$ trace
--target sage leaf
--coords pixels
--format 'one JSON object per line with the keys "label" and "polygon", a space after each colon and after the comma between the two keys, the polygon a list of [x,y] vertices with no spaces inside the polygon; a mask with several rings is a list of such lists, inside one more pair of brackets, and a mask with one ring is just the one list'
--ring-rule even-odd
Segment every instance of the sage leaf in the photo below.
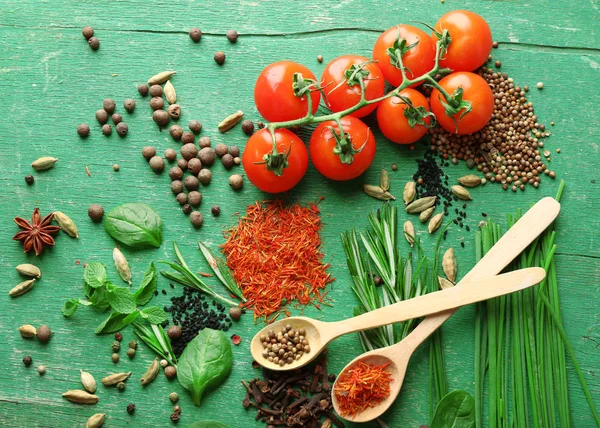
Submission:
{"label": "sage leaf", "polygon": [[429,428],[475,428],[475,406],[473,397],[467,392],[463,390],[455,390],[444,396],[438,404],[431,424]]}
{"label": "sage leaf", "polygon": [[91,262],[86,265],[84,271],[84,280],[86,285],[92,288],[98,288],[103,286],[106,282],[107,278],[106,268],[104,264],[97,262]]}
{"label": "sage leaf", "polygon": [[148,303],[152,298],[156,289],[157,285],[157,271],[155,267],[154,263],[151,263],[144,275],[144,277],[138,289],[134,294],[136,304],[142,306]]}
{"label": "sage leaf", "polygon": [[160,247],[162,240],[162,221],[158,213],[147,204],[139,203],[129,203],[118,206],[106,215],[104,222],[105,229],[113,238],[122,243],[131,247],[137,248],[154,247]]}
{"label": "sage leaf", "polygon": [[144,309],[140,312],[140,316],[145,319],[151,324],[155,324],[157,325],[162,324],[164,321],[168,320],[168,316],[166,312],[161,308],[156,306],[152,306]]}
{"label": "sage leaf", "polygon": [[110,305],[114,311],[123,314],[130,314],[136,310],[136,304],[135,299],[133,295],[128,289],[120,287],[116,287],[108,292],[108,301]]}
{"label": "sage leaf", "polygon": [[200,421],[194,422],[191,424],[186,427],[188,428],[230,428],[230,426],[223,423],[217,421],[207,420],[205,421]]}
{"label": "sage leaf", "polygon": [[118,313],[113,311],[96,329],[94,333],[98,334],[113,333],[119,330],[132,323],[139,315],[139,311],[136,311],[130,314],[124,314]]}
{"label": "sage leaf", "polygon": [[177,370],[177,377],[182,386],[190,392],[193,402],[196,406],[200,406],[201,398],[206,389],[214,388],[220,385],[227,377],[232,370],[233,355],[229,341],[223,332],[210,329],[204,329],[186,346],[179,360]]}

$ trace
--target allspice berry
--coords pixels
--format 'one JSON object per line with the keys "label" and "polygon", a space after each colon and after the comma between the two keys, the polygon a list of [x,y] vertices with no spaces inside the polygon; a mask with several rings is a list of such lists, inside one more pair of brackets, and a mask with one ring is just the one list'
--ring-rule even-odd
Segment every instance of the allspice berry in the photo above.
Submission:
{"label": "allspice berry", "polygon": [[176,141],[177,141],[181,140],[183,133],[184,132],[182,127],[178,125],[173,125],[169,128],[169,132],[172,138]]}
{"label": "allspice berry", "polygon": [[110,136],[112,133],[112,127],[108,124],[103,124],[101,130],[103,135],[108,136]]}
{"label": "allspice berry", "polygon": [[146,97],[147,96],[149,92],[149,88],[147,84],[142,84],[138,85],[137,89],[139,93],[142,97]]}
{"label": "allspice berry", "polygon": [[243,186],[243,180],[242,176],[238,174],[235,174],[229,177],[229,185],[230,185],[232,189],[237,190],[241,189]]}
{"label": "allspice berry", "polygon": [[211,211],[212,215],[216,217],[220,215],[220,211],[221,211],[219,206],[218,205],[214,205],[211,207]]}
{"label": "allspice berry", "polygon": [[201,161],[197,158],[194,157],[188,161],[188,169],[192,174],[197,175],[200,171],[202,167]]}
{"label": "allspice berry", "polygon": [[159,110],[163,108],[164,106],[164,100],[160,97],[153,97],[150,102],[150,105],[153,110]]}
{"label": "allspice berry", "polygon": [[226,34],[227,39],[232,43],[236,43],[239,35],[237,31],[232,29],[233,30],[228,30]]}
{"label": "allspice berry", "polygon": [[170,169],[168,174],[172,181],[179,180],[183,177],[183,172],[180,167],[175,166]]}
{"label": "allspice berry", "polygon": [[116,107],[116,104],[114,100],[109,98],[103,100],[103,108],[107,113],[111,114],[115,111]]}
{"label": "allspice berry", "polygon": [[86,138],[88,137],[90,132],[90,126],[84,123],[82,124],[81,124],[77,127],[77,131],[78,135],[82,138]]}
{"label": "allspice berry", "polygon": [[216,157],[215,150],[209,147],[205,147],[207,148],[202,148],[198,154],[198,156],[203,165],[207,165],[209,166],[213,164]]}
{"label": "allspice berry", "polygon": [[131,99],[126,99],[123,104],[124,107],[127,112],[132,113],[134,110],[136,106],[136,101],[130,98]]}
{"label": "allspice berry", "polygon": [[151,158],[149,162],[150,166],[155,173],[159,173],[163,171],[164,169],[164,160],[159,156],[155,156]]}
{"label": "allspice berry", "polygon": [[181,109],[180,105],[176,104],[173,104],[168,107],[168,115],[174,120],[178,120],[180,117],[181,113]]}
{"label": "allspice berry", "polygon": [[88,43],[91,49],[95,51],[96,50],[100,47],[100,42],[98,38],[96,37],[91,37],[88,41]]}
{"label": "allspice berry", "polygon": [[199,185],[199,179],[194,176],[190,175],[185,178],[184,183],[184,187],[189,191],[197,190]]}
{"label": "allspice berry", "polygon": [[[183,145],[180,150],[181,155],[184,159],[188,161],[193,158],[198,154],[198,150],[194,143],[189,143]],[[188,167],[189,169],[189,164]]]}
{"label": "allspice berry", "polygon": [[252,135],[254,131],[254,124],[252,120],[248,119],[242,121],[241,127],[243,132],[248,135]]}
{"label": "allspice berry", "polygon": [[202,169],[199,174],[198,177],[199,181],[204,185],[205,185],[209,184],[212,178],[212,173],[210,170],[206,169]]}
{"label": "allspice berry", "polygon": [[222,157],[229,152],[229,150],[228,146],[222,143],[220,143],[216,145],[214,149],[215,153],[218,157]]}
{"label": "allspice berry", "polygon": [[85,26],[82,30],[82,34],[85,39],[88,40],[94,35],[94,31],[93,27],[89,26]]}
{"label": "allspice berry", "polygon": [[239,321],[240,317],[241,319],[242,312],[240,308],[238,307],[232,307],[231,309],[230,307],[229,314],[230,318],[234,321]]}
{"label": "allspice berry", "polygon": [[211,145],[211,142],[210,137],[204,136],[199,139],[199,145],[201,149],[212,146]]}
{"label": "allspice berry", "polygon": [[122,115],[118,113],[113,113],[111,117],[112,120],[115,125],[116,125],[122,122]]}
{"label": "allspice berry", "polygon": [[238,146],[230,146],[229,151],[229,152],[234,158],[240,156],[240,150]]}
{"label": "allspice berry", "polygon": [[40,325],[37,329],[36,336],[39,341],[43,343],[47,343],[50,339],[52,334],[51,331],[47,325]]}
{"label": "allspice berry", "polygon": [[104,213],[104,210],[102,206],[98,204],[93,204],[89,206],[88,211],[88,215],[92,221],[97,223],[101,221],[103,217]]}
{"label": "allspice berry", "polygon": [[221,159],[222,164],[226,169],[230,169],[234,166],[233,157],[231,154],[227,153]]}
{"label": "allspice berry", "polygon": [[103,109],[99,109],[101,110],[97,110],[95,115],[96,119],[101,125],[105,124],[108,120],[108,113]]}
{"label": "allspice berry", "polygon": [[171,184],[171,189],[173,193],[177,195],[183,191],[183,182],[180,180],[174,180]]}
{"label": "allspice berry", "polygon": [[177,154],[175,150],[171,148],[167,149],[166,149],[164,153],[165,158],[170,162],[172,162],[176,160],[177,156]]}
{"label": "allspice berry", "polygon": [[173,379],[177,376],[177,371],[175,367],[173,366],[169,366],[164,369],[165,376],[170,380]]}
{"label": "allspice berry", "polygon": [[189,32],[189,36],[192,40],[193,42],[198,43],[201,39],[202,34],[200,29],[196,28],[192,28]]}
{"label": "allspice berry", "polygon": [[117,123],[116,128],[117,133],[120,137],[124,137],[127,135],[128,131],[128,126],[126,123],[122,122],[118,124]]}
{"label": "allspice berry", "polygon": [[188,131],[186,131],[182,133],[181,140],[182,144],[193,144],[195,141],[195,137],[193,133]]}
{"label": "allspice berry", "polygon": [[188,164],[187,160],[181,158],[177,160],[177,166],[183,170],[184,171],[186,171],[188,168]]}
{"label": "allspice berry", "polygon": [[214,59],[217,64],[220,65],[224,64],[225,60],[225,53],[221,51],[219,51],[214,54]]}
{"label": "allspice berry", "polygon": [[188,198],[187,194],[182,192],[183,193],[179,193],[176,197],[177,202],[181,205],[183,206],[184,205],[188,202]]}
{"label": "allspice berry", "polygon": [[188,125],[188,128],[196,135],[200,133],[202,129],[202,125],[200,121],[196,120],[191,120]]}
{"label": "allspice berry", "polygon": [[186,205],[182,206],[182,211],[185,215],[189,215],[193,210],[190,204],[184,204]]}
{"label": "allspice berry", "polygon": [[191,205],[195,207],[199,206],[201,203],[202,199],[202,195],[200,192],[196,191],[190,191],[188,195],[188,200],[190,204]]}
{"label": "allspice berry", "polygon": [[157,84],[150,86],[149,91],[150,95],[153,97],[161,97],[163,93],[163,90],[161,86]]}
{"label": "allspice berry", "polygon": [[152,116],[153,120],[158,126],[162,127],[166,126],[169,122],[169,116],[167,112],[163,110],[155,110]]}
{"label": "allspice berry", "polygon": [[198,227],[202,226],[203,222],[203,218],[201,213],[197,211],[194,211],[190,213],[190,220],[192,224],[194,227]]}
{"label": "allspice berry", "polygon": [[145,159],[148,160],[149,160],[156,155],[156,150],[154,147],[150,146],[145,146],[142,150],[142,154]]}
{"label": "allspice berry", "polygon": [[180,326],[176,325],[172,325],[167,331],[167,334],[170,339],[178,339],[180,338],[182,334],[182,330]]}

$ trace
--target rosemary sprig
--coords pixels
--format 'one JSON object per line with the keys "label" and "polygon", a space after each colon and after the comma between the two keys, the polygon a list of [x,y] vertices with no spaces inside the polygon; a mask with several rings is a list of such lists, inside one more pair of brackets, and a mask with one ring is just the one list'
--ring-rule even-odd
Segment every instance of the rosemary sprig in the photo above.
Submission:
{"label": "rosemary sprig", "polygon": [[234,279],[229,269],[229,268],[223,260],[215,258],[209,248],[199,240],[198,244],[201,251],[210,267],[215,274],[215,275],[227,289],[230,293],[234,295],[244,302],[246,302],[246,298],[244,297],[241,289]]}
{"label": "rosemary sprig", "polygon": [[160,326],[153,324],[148,326],[136,321],[133,324],[135,334],[150,348],[157,354],[168,361],[173,366],[177,369],[177,360],[170,344],[170,340],[164,331]]}

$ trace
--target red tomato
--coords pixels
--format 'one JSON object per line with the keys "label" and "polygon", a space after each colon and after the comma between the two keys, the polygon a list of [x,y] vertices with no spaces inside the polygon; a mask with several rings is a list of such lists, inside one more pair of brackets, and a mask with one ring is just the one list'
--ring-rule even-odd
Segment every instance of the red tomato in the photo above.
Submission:
{"label": "red tomato", "polygon": [[448,116],[442,103],[447,101],[438,89],[433,89],[430,99],[431,110],[435,115],[437,120],[442,127],[450,132],[462,135],[476,132],[483,128],[491,118],[494,108],[494,96],[487,82],[481,77],[473,73],[467,72],[459,72],[450,74],[439,81],[439,85],[451,95],[460,87],[464,90],[462,99],[471,102],[472,110],[460,118],[460,116],[465,110],[464,108],[452,116]]}
{"label": "red tomato", "polygon": [[[440,33],[444,30],[448,30],[451,40],[450,44],[446,52],[440,60],[440,67],[449,68],[454,71],[474,71],[486,62],[492,48],[492,36],[490,28],[487,22],[479,14],[464,10],[455,10],[444,15],[439,19],[434,28]],[[434,41],[438,41],[435,33],[432,37]]]}
{"label": "red tomato", "polygon": [[[326,67],[322,75],[321,84],[325,88],[326,100],[328,106],[333,112],[337,112],[345,110],[357,104],[361,99],[361,88],[356,79],[352,80],[355,84],[349,87],[348,80],[345,74],[351,66],[361,64],[369,61],[368,58],[356,55],[346,55],[337,58],[330,62]],[[371,100],[383,96],[385,83],[381,72],[375,63],[369,63],[362,68],[370,74],[364,77],[365,89],[365,96],[366,100]],[[351,114],[353,117],[362,117],[367,115],[377,108],[377,104],[373,103],[358,110]]]}
{"label": "red tomato", "polygon": [[283,157],[287,156],[287,166],[280,168],[282,172],[280,176],[276,175],[276,171],[269,169],[269,165],[265,163],[265,156],[273,153],[273,141],[271,133],[265,128],[253,134],[247,143],[242,156],[242,164],[249,180],[262,191],[270,193],[279,193],[287,191],[294,187],[305,175],[308,164],[308,154],[304,143],[297,135],[286,129],[279,129],[275,130],[277,153],[284,155],[271,160],[273,168],[283,163]]}
{"label": "red tomato", "polygon": [[[400,98],[395,96],[384,100],[379,105],[377,112],[377,119],[379,127],[383,134],[389,139],[395,143],[400,144],[410,144],[415,142],[425,135],[427,131],[427,127],[421,124],[417,124],[411,127],[408,119],[405,115],[408,105]],[[414,108],[423,107],[429,112],[430,108],[427,99],[419,91],[408,88],[400,92],[400,95],[409,99]],[[428,116],[422,119],[426,124],[430,125],[430,117]]]}
{"label": "red tomato", "polygon": [[[291,61],[280,61],[271,64],[264,69],[259,76],[256,82],[254,92],[254,97],[256,106],[261,115],[268,121],[273,122],[287,121],[302,118],[308,113],[308,101],[306,96],[300,97],[295,96],[293,88],[293,77],[295,73],[301,73],[304,79],[310,79],[316,81],[315,76],[309,69],[302,65]],[[320,100],[320,95],[319,91],[313,91],[310,96],[312,101],[312,111],[313,115],[317,111]]]}
{"label": "red tomato", "polygon": [[314,130],[310,140],[309,148],[312,161],[318,171],[326,177],[333,180],[344,181],[358,177],[367,170],[373,161],[376,150],[375,138],[367,125],[359,119],[352,116],[346,116],[341,119],[343,132],[349,135],[353,150],[363,149],[358,153],[354,153],[351,164],[343,163],[338,154],[334,153],[336,146],[336,140],[329,126],[338,134],[339,128],[335,121],[327,121],[322,123]]}
{"label": "red tomato", "polygon": [[400,70],[390,62],[390,58],[387,49],[392,47],[397,40],[399,36],[407,40],[408,45],[418,42],[415,46],[409,49],[402,57],[403,64],[406,69],[406,74],[409,79],[413,79],[419,77],[428,72],[433,68],[435,61],[435,43],[427,33],[415,27],[408,25],[398,25],[387,30],[380,35],[375,44],[373,50],[373,59],[378,61],[378,65],[387,81],[395,87],[399,86],[402,82],[402,75]]}

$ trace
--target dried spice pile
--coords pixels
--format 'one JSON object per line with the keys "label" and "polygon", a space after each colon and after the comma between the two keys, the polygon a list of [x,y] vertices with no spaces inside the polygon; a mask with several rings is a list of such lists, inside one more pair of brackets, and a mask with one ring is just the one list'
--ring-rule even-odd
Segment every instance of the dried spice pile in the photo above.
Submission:
{"label": "dried spice pile", "polygon": [[322,302],[325,296],[322,289],[333,280],[326,270],[329,265],[323,263],[323,255],[320,250],[321,240],[319,233],[322,225],[317,205],[311,203],[307,207],[298,204],[286,205],[280,200],[257,203],[248,207],[245,216],[241,217],[237,226],[225,232],[226,242],[223,246],[223,252],[236,281],[240,286],[247,301],[243,306],[254,310],[254,318],[264,317],[269,322],[276,318],[279,312],[292,300],[297,300],[300,305],[314,304],[318,307],[318,302]]}
{"label": "dried spice pile", "polygon": [[331,387],[336,375],[327,373],[327,363],[325,354],[321,354],[316,364],[306,366],[298,370],[285,372],[276,372],[262,369],[263,380],[255,379],[249,382],[241,381],[247,391],[242,403],[246,409],[253,407],[257,409],[256,419],[266,423],[268,427],[275,426],[298,427],[317,427],[334,426],[340,428],[345,426],[333,413],[331,398]]}

